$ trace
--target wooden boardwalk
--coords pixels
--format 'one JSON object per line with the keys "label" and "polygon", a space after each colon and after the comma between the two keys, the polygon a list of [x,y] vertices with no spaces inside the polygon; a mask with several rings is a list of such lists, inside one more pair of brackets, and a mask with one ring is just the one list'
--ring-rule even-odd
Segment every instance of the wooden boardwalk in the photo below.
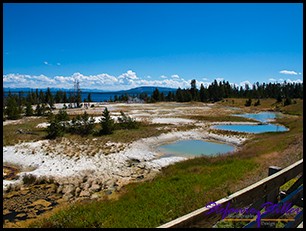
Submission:
{"label": "wooden boardwalk", "polygon": [[[248,220],[252,220],[243,228],[249,228],[264,227],[269,223],[262,221],[267,221],[280,220],[284,214],[290,214],[290,220],[289,218],[284,228],[299,228],[303,227],[303,159],[302,159],[283,169],[273,166],[269,167],[269,176],[266,178],[237,192],[215,202],[210,206],[203,207],[190,213],[176,219],[160,226],[157,228],[211,228],[218,222],[224,219],[228,219],[229,221],[230,210],[228,210],[227,216],[224,216],[224,210],[217,210],[216,204],[221,208],[226,208],[228,205],[235,210],[245,208],[245,211],[240,210],[240,220],[242,220],[241,216],[249,214],[250,211],[257,211],[257,217]],[[280,191],[280,187],[290,180],[297,177],[299,177],[297,181],[286,191]],[[264,210],[263,209],[263,205],[265,205]],[[269,224],[271,227],[271,221]]]}

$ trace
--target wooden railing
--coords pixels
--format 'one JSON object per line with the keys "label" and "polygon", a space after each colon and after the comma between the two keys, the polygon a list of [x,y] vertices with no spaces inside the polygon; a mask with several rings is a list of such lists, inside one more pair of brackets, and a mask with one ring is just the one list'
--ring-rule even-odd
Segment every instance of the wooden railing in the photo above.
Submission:
{"label": "wooden railing", "polygon": [[[299,207],[303,207],[303,159],[283,169],[272,166],[269,169],[269,176],[266,178],[237,192],[215,202],[212,205],[203,207],[190,213],[176,219],[160,226],[157,228],[193,228],[197,227],[206,228],[210,228],[219,221],[225,218],[224,213],[218,211],[215,206],[217,205],[221,208],[226,208],[229,204],[231,208],[243,208],[250,208],[246,211],[241,215],[246,215],[246,212],[255,211],[262,211],[262,205],[273,205],[276,210],[270,210],[265,207],[266,211],[265,213],[260,212],[251,222],[244,226],[246,228],[256,227],[260,226],[263,219],[268,220],[276,219],[289,211],[294,211],[295,217],[291,219],[287,222],[285,227],[297,227],[303,220],[303,209]],[[302,176],[288,189],[284,193],[278,189],[287,182],[300,175]],[[281,208],[286,204],[286,210]],[[291,207],[295,204],[295,210]],[[251,207],[255,210],[250,210]]]}

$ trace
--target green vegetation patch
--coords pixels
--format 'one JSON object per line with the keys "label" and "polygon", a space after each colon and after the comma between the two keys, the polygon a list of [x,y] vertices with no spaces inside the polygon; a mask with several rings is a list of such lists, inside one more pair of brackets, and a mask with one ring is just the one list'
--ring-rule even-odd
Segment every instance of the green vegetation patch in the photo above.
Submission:
{"label": "green vegetation patch", "polygon": [[46,135],[47,134],[44,128],[36,128],[36,126],[40,123],[47,122],[46,118],[41,117],[39,118],[34,118],[25,122],[18,124],[10,124],[3,126],[3,146],[19,144],[17,143],[21,142],[28,142],[42,140]]}
{"label": "green vegetation patch", "polygon": [[239,160],[231,156],[226,157],[222,157],[220,161],[214,161],[210,158],[203,157],[189,160],[165,168],[160,175],[150,181],[134,184],[130,184],[125,187],[125,193],[116,201],[111,200],[105,201],[79,202],[64,209],[47,218],[41,219],[30,225],[32,227],[42,227],[46,228],[53,227],[80,227],[84,228],[89,227],[156,227],[201,207],[205,206],[209,202],[216,200],[225,196],[230,193],[230,189],[229,185],[233,184],[242,179],[243,175],[256,167],[256,164],[251,160]]}

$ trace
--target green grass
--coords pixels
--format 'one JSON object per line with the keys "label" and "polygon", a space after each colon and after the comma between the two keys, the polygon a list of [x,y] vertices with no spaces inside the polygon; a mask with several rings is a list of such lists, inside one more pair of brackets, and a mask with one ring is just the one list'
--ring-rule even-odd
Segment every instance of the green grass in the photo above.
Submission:
{"label": "green grass", "polygon": [[294,104],[289,105],[281,108],[280,111],[283,113],[293,115],[297,115],[302,116],[303,114],[303,110],[300,109],[303,109],[303,100],[299,99],[295,99],[296,103]]}
{"label": "green grass", "polygon": [[218,162],[211,158],[199,158],[181,162],[175,165],[167,166],[159,176],[148,182],[127,185],[125,188],[126,193],[119,198],[121,199],[114,201],[99,201],[83,203],[78,203],[61,210],[48,218],[33,223],[30,227],[75,227],[127,227],[156,227],[192,211],[205,205],[209,202],[217,200],[225,196],[230,193],[230,185],[235,183],[242,179],[243,175],[256,167],[254,161],[245,159],[240,161],[232,156],[220,157]]}
{"label": "green grass", "polygon": [[[37,141],[43,139],[47,134],[47,133],[44,128],[36,128],[37,124],[44,122],[47,122],[47,118],[41,117],[29,120],[25,123],[17,124],[10,124],[3,126],[3,146],[12,145],[18,144],[20,142],[24,142]],[[21,129],[28,132],[32,132],[35,134],[24,134],[18,133],[19,128],[20,129]]]}

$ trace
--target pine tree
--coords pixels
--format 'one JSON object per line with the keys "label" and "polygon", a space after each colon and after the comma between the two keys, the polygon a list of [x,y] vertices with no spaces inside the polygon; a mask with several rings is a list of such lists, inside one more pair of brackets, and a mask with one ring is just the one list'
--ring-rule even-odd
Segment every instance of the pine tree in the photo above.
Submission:
{"label": "pine tree", "polygon": [[53,96],[49,87],[48,86],[47,91],[45,95],[45,101],[48,105],[49,103],[50,108],[52,109],[54,106],[54,101]]}
{"label": "pine tree", "polygon": [[47,138],[50,139],[55,139],[56,137],[60,137],[64,135],[65,129],[65,128],[61,123],[59,120],[55,119],[54,119],[50,121],[50,125],[47,128]]}
{"label": "pine tree", "polygon": [[87,135],[91,133],[92,133],[93,130],[95,125],[95,121],[93,117],[91,116],[90,118],[89,116],[86,111],[85,111],[83,115],[81,117],[81,132],[80,130],[81,135]]}
{"label": "pine tree", "polygon": [[248,100],[247,99],[245,105],[246,107],[251,106],[252,100],[250,97]]}
{"label": "pine tree", "polygon": [[197,98],[198,92],[198,91],[196,87],[196,80],[194,79],[192,80],[191,81],[191,90],[190,88],[191,98],[192,100],[196,101],[198,97]]}
{"label": "pine tree", "polygon": [[153,102],[157,102],[160,101],[160,93],[157,87],[153,92],[152,95]]}
{"label": "pine tree", "polygon": [[21,118],[20,111],[16,100],[14,96],[13,95],[9,95],[7,100],[7,104],[6,107],[5,112],[7,116],[7,119],[15,120]]}
{"label": "pine tree", "polygon": [[40,104],[37,104],[35,111],[36,116],[42,116],[43,115],[42,108]]}
{"label": "pine tree", "polygon": [[87,100],[87,102],[92,102],[91,95],[91,93],[88,93]]}
{"label": "pine tree", "polygon": [[106,106],[103,112],[102,117],[100,121],[101,127],[100,134],[112,134],[114,129],[114,121],[115,120],[111,119],[110,113],[107,108]]}
{"label": "pine tree", "polygon": [[32,106],[30,102],[27,102],[25,113],[26,116],[32,116],[34,114]]}
{"label": "pine tree", "polygon": [[260,100],[259,99],[255,102],[254,106],[256,106],[260,105]]}
{"label": "pine tree", "polygon": [[207,102],[208,100],[208,90],[204,88],[203,84],[201,84],[200,89],[200,94],[199,92],[200,96],[200,101],[203,102]]}

